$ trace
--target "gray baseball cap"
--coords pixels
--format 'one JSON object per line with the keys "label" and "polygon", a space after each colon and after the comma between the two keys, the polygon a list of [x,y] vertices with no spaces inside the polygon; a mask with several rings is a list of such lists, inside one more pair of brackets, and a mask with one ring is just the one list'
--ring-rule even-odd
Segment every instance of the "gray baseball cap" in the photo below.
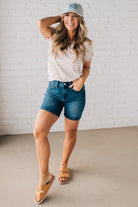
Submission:
{"label": "gray baseball cap", "polygon": [[67,5],[66,6],[64,9],[62,14],[64,14],[68,12],[73,12],[78,14],[79,15],[84,18],[83,9],[81,5],[81,4],[76,3],[72,3]]}

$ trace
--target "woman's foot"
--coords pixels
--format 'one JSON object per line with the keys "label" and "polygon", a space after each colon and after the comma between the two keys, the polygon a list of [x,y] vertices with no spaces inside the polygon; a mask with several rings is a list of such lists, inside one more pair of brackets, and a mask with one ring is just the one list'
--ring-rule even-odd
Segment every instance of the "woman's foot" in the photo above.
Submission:
{"label": "woman's foot", "polygon": [[48,181],[48,177],[44,179],[44,177],[41,182],[43,182],[41,183],[45,182],[45,184],[39,184],[36,191],[35,198],[35,203],[39,204],[42,203],[45,198],[46,198],[47,194],[48,191],[52,184],[55,177],[54,175],[50,174],[50,178]]}
{"label": "woman's foot", "polygon": [[48,175],[44,175],[40,177],[39,184],[39,185],[43,185],[47,183],[51,178],[52,180],[53,175],[49,173]]}
{"label": "woman's foot", "polygon": [[61,184],[65,184],[69,182],[70,178],[70,172],[68,168],[66,167],[68,166],[61,166],[60,168],[59,175],[58,180],[59,178],[59,183]]}

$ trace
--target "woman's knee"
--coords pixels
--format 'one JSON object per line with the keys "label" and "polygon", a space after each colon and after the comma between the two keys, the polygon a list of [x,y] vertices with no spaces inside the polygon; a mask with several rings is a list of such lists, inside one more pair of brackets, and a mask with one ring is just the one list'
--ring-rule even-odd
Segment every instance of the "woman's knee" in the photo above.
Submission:
{"label": "woman's knee", "polygon": [[48,134],[45,130],[45,133],[43,130],[36,127],[34,127],[33,134],[35,139],[43,139],[47,138],[47,134]]}
{"label": "woman's knee", "polygon": [[37,128],[34,127],[33,132],[34,138],[37,138],[39,136],[40,132]]}
{"label": "woman's knee", "polygon": [[33,133],[35,138],[40,138],[47,137],[48,134],[51,127],[57,119],[58,117],[55,115],[47,111],[43,110],[39,110],[38,114],[37,115],[35,120]]}
{"label": "woman's knee", "polygon": [[77,134],[77,129],[66,129],[65,132],[66,138],[71,139],[69,140],[74,139],[75,139]]}

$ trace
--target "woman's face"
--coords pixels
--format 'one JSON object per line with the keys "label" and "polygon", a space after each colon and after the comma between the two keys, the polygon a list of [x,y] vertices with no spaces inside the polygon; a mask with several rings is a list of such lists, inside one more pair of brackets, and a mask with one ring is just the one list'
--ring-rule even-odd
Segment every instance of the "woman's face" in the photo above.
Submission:
{"label": "woman's face", "polygon": [[67,30],[71,31],[72,29],[72,31],[76,29],[77,29],[77,28],[79,24],[79,15],[73,12],[69,12],[65,14],[64,17],[64,24],[67,29]]}

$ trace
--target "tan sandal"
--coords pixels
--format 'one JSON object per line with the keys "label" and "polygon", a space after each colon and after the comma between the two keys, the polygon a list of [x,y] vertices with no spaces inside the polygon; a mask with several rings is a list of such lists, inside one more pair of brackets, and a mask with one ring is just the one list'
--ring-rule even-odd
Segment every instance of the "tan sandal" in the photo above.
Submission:
{"label": "tan sandal", "polygon": [[51,186],[52,182],[53,183],[55,177],[53,174],[52,177],[45,185],[38,185],[38,187],[36,191],[35,199],[35,203],[38,204],[42,203],[46,197],[48,191]]}
{"label": "tan sandal", "polygon": [[[62,167],[59,172],[59,178],[58,176],[59,184],[67,184],[70,180],[70,173],[69,169]],[[65,181],[60,181],[60,178],[69,178]]]}

